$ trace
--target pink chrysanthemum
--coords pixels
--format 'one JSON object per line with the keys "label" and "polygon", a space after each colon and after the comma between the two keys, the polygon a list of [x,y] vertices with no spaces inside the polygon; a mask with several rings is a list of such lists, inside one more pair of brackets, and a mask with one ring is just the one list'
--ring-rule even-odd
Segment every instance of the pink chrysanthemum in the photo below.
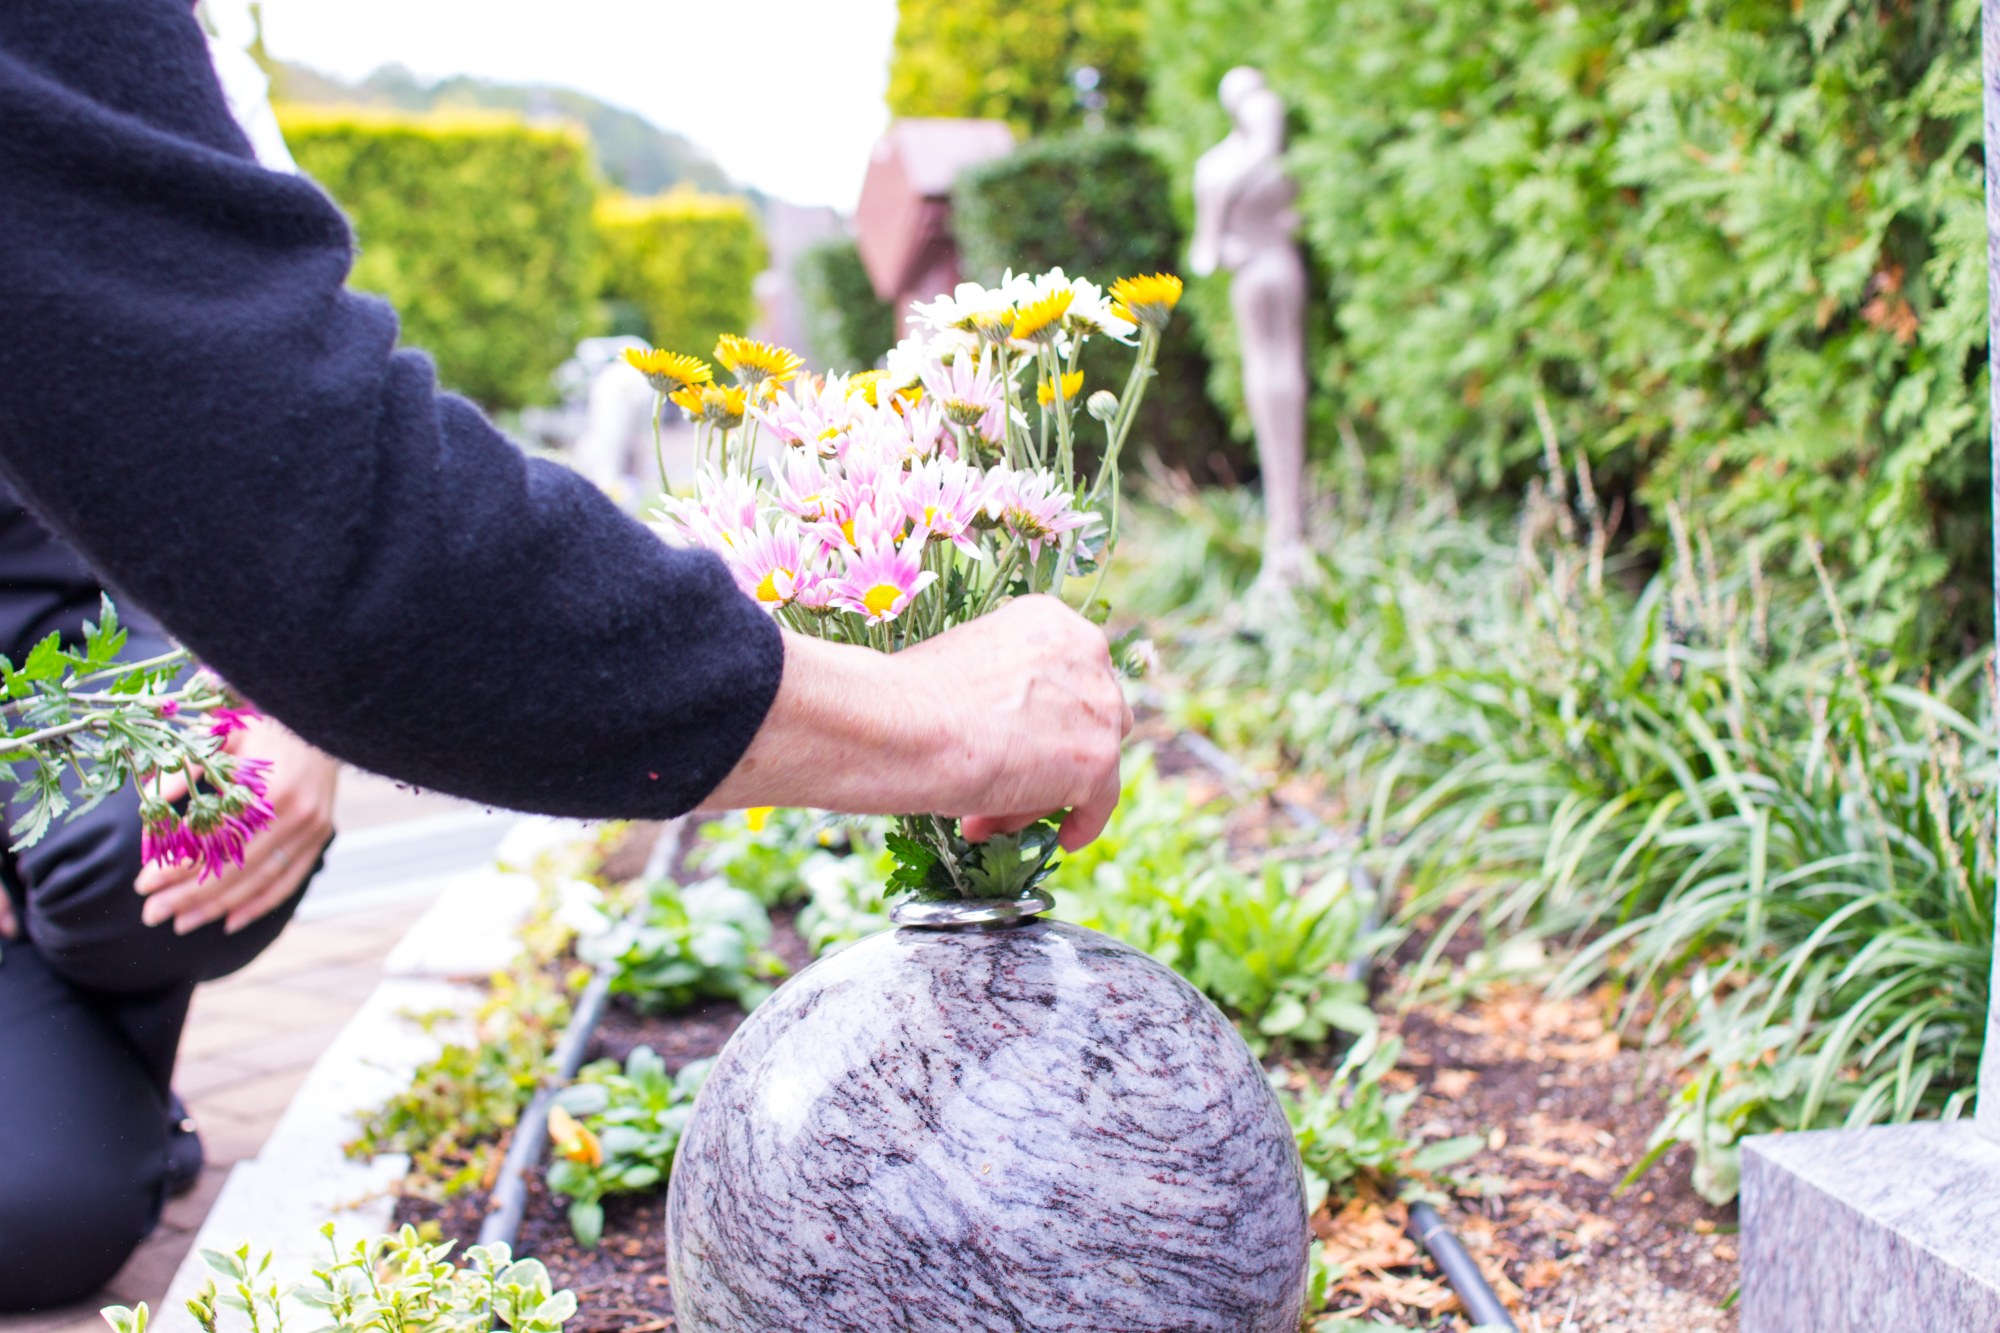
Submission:
{"label": "pink chrysanthemum", "polygon": [[894,619],[937,577],[933,572],[922,570],[919,557],[921,543],[909,543],[899,550],[892,542],[877,540],[848,555],[844,577],[833,582],[832,596],[836,605],[864,616],[870,625]]}
{"label": "pink chrysanthemum", "polygon": [[1057,541],[1073,530],[1087,534],[1100,523],[1098,517],[1075,510],[1071,493],[1049,474],[1032,470],[997,470],[988,474],[987,512],[1004,525],[1008,531],[1026,543],[1031,557],[1038,557],[1044,543]]}
{"label": "pink chrysanthemum", "polygon": [[801,585],[813,572],[809,567],[811,560],[797,530],[787,525],[776,530],[761,527],[727,557],[732,573],[745,592],[767,609],[777,610],[793,602]]}
{"label": "pink chrysanthemum", "polygon": [[850,399],[846,377],[829,377],[812,386],[806,386],[797,395],[784,391],[777,393],[768,406],[751,407],[751,413],[788,444],[808,448],[823,458],[835,458],[844,447],[847,434],[856,422],[858,410],[867,407],[859,398]]}
{"label": "pink chrysanthemum", "polygon": [[947,428],[943,413],[936,401],[927,397],[905,408],[901,416],[902,425],[910,443],[906,456],[918,460],[940,457],[955,461],[959,457],[956,437]]}
{"label": "pink chrysanthemum", "polygon": [[1007,391],[999,374],[991,370],[985,358],[977,359],[961,353],[947,366],[935,361],[926,362],[920,372],[927,396],[935,400],[946,422],[971,430],[988,442],[998,441],[1003,435]]}
{"label": "pink chrysanthemum", "polygon": [[698,475],[695,499],[665,497],[660,501],[658,530],[670,542],[716,551],[725,555],[750,537],[758,522],[757,491],[742,477],[722,475],[710,468]]}
{"label": "pink chrysanthemum", "polygon": [[948,541],[973,558],[985,558],[978,543],[975,526],[982,516],[986,500],[984,477],[977,469],[964,464],[934,461],[912,469],[900,494],[905,515],[934,540]]}
{"label": "pink chrysanthemum", "polygon": [[804,524],[807,532],[817,538],[828,551],[852,551],[873,542],[901,543],[906,535],[906,522],[901,497],[904,473],[866,467],[838,480],[831,489],[832,499],[826,518]]}
{"label": "pink chrysanthemum", "polygon": [[829,471],[808,452],[788,452],[777,459],[771,470],[773,499],[780,510],[803,522],[809,523],[824,520],[840,521],[847,516],[839,510],[842,498],[841,477]]}

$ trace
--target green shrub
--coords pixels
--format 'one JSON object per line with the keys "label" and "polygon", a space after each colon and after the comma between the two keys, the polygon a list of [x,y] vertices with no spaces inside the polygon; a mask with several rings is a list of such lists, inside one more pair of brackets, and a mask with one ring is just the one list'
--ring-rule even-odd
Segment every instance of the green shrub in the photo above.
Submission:
{"label": "green shrub", "polygon": [[836,373],[848,373],[872,367],[896,342],[894,309],[875,295],[854,240],[843,235],[806,249],[796,260],[794,275],[810,343],[810,360]]}
{"label": "green shrub", "polygon": [[[1177,182],[1227,127],[1214,90],[1228,66],[1261,65],[1295,116],[1292,162],[1338,337],[1316,368],[1330,414],[1351,417],[1385,472],[1410,465],[1451,478],[1462,493],[1514,493],[1554,439],[1589,451],[1609,494],[1635,493],[1655,514],[1676,498],[1721,535],[1769,534],[1789,558],[1803,533],[1820,535],[1843,566],[1915,619],[1982,618],[1986,540],[1985,283],[1977,8],[1960,0],[1794,5],[1752,0],[1704,5],[1373,0],[1149,0],[1153,103]],[[1196,292],[1189,305],[1207,321],[1227,320],[1213,294]]]}
{"label": "green shrub", "polygon": [[[1146,91],[1140,38],[1144,28],[1144,0],[901,0],[887,97],[895,116],[992,118],[1006,120],[1025,136],[1089,124],[1093,106],[1107,124],[1130,124],[1138,118]],[[1096,71],[1097,86],[1081,97],[1074,79],[1084,68]]]}
{"label": "green shrub", "polygon": [[[1007,270],[1036,273],[1057,265],[1107,286],[1120,276],[1180,271],[1183,247],[1180,227],[1172,212],[1167,176],[1155,157],[1130,133],[1102,133],[1037,140],[962,175],[954,192],[953,224],[965,273],[991,285]],[[1182,322],[1170,332],[1132,440],[1143,453],[1206,478],[1243,476],[1252,455],[1234,441],[1205,394],[1209,370],[1195,337]],[[1085,391],[1122,386],[1120,349],[1099,343],[1084,354]]]}
{"label": "green shrub", "polygon": [[678,191],[646,198],[609,194],[600,201],[595,214],[607,257],[606,296],[634,305],[645,320],[647,336],[655,346],[708,358],[720,334],[747,332],[755,314],[753,282],[768,260],[759,225],[746,200]]}
{"label": "green shrub", "polygon": [[404,340],[432,354],[442,382],[497,410],[547,398],[550,374],[592,328],[597,290],[596,243],[590,217],[596,186],[587,143],[572,129],[533,126],[503,114],[467,112],[426,114],[290,107],[280,111],[280,124],[298,163],[348,212],[360,246],[351,281],[355,288],[385,296],[402,316]]}
{"label": "green shrub", "polygon": [[1149,758],[1142,754],[1128,765],[1118,810],[1099,839],[1059,863],[1048,881],[1062,918],[1107,933],[1167,964],[1236,1019],[1247,1040],[1260,1052],[1273,1042],[1318,1047],[1336,1031],[1372,1033],[1375,1023],[1366,1003],[1366,985],[1351,968],[1387,944],[1386,937],[1366,929],[1367,903],[1326,858],[1298,848],[1304,864],[1274,851],[1257,870],[1233,862],[1217,809],[1199,804],[1184,781],[1156,779]]}

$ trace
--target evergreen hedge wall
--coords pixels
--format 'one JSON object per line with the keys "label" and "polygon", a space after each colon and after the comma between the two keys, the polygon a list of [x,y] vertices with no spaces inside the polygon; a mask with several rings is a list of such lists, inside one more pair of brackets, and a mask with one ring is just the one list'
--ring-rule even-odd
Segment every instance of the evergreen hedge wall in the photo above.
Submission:
{"label": "evergreen hedge wall", "polygon": [[605,294],[612,299],[630,303],[643,315],[647,336],[655,346],[709,358],[720,334],[748,332],[755,314],[753,283],[768,261],[759,223],[747,202],[737,197],[675,191],[642,198],[613,193],[602,198],[595,213],[607,260]]}
{"label": "evergreen hedge wall", "polygon": [[[965,172],[954,191],[953,223],[964,272],[977,281],[996,283],[1005,270],[1034,273],[1056,265],[1106,286],[1121,276],[1182,271],[1185,245],[1172,205],[1168,178],[1159,161],[1130,133],[1107,131],[1033,140],[1010,155]],[[1198,335],[1183,322],[1170,333],[1133,438],[1133,448],[1205,479],[1238,479],[1251,472],[1254,454],[1232,436],[1206,394],[1210,371]],[[1101,345],[1084,352],[1085,393],[1101,388],[1121,390],[1129,355]]]}
{"label": "evergreen hedge wall", "polygon": [[807,334],[809,363],[837,373],[850,373],[872,367],[896,343],[894,308],[876,296],[853,238],[839,235],[803,251],[794,263],[794,277]]}
{"label": "evergreen hedge wall", "polygon": [[[899,117],[966,117],[1006,119],[1023,137],[1085,126],[1094,113],[1110,125],[1129,125],[1139,120],[1147,90],[1143,54],[1144,0],[900,0],[887,97],[892,114]],[[1086,90],[1074,82],[1082,69],[1095,71],[1096,85]]]}
{"label": "evergreen hedge wall", "polygon": [[[1537,404],[1563,446],[1587,448],[1608,484],[1653,510],[1680,499],[1725,537],[1761,537],[1776,560],[1797,560],[1802,535],[1818,535],[1867,592],[1897,600],[1917,617],[1977,619],[1987,598],[1985,300],[1978,8],[1971,0],[1715,0],[1696,6],[1661,0],[1148,0],[1152,108],[1182,194],[1195,157],[1227,130],[1214,90],[1229,66],[1259,64],[1292,108],[1307,237],[1324,280],[1332,339],[1317,368],[1327,415],[1350,418],[1384,465],[1441,473],[1463,491],[1512,490],[1545,454]],[[1207,291],[1191,302],[1225,341],[1226,308]]]}
{"label": "evergreen hedge wall", "polygon": [[569,129],[529,126],[516,117],[487,113],[410,114],[292,107],[280,109],[280,123],[298,164],[333,196],[354,223],[359,247],[351,285],[389,298],[402,316],[404,340],[434,356],[443,383],[496,410],[546,399],[551,371],[570,355],[578,338],[590,332],[596,309],[598,248],[592,221],[595,178],[586,141]]}

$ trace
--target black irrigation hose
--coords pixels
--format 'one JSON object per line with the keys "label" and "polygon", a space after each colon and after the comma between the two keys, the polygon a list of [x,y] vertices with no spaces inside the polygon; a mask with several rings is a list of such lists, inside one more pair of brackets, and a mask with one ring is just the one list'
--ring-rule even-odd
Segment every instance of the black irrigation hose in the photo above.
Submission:
{"label": "black irrigation hose", "polygon": [[[553,1076],[538,1089],[520,1115],[488,1200],[488,1212],[481,1224],[478,1244],[515,1243],[527,1204],[527,1174],[542,1160],[547,1145],[549,1112],[559,1091],[568,1085],[581,1067],[591,1039],[606,1009],[616,965],[608,961],[597,970],[576,1004],[570,1023],[552,1054]],[[685,833],[685,819],[676,819],[664,827],[647,862],[646,878],[655,878],[670,871],[678,859]],[[641,903],[634,912],[645,910]]]}
{"label": "black irrigation hose", "polygon": [[[1460,1300],[1473,1325],[1516,1333],[1517,1327],[1479,1267],[1431,1204],[1415,1201],[1409,1207],[1406,1233],[1429,1253]],[[1175,742],[1231,785],[1250,786],[1252,776],[1231,756],[1200,733],[1188,732],[1176,736]],[[1371,934],[1384,918],[1386,894],[1379,893],[1365,868],[1355,863],[1348,868],[1353,886],[1370,897],[1366,929]],[[1333,832],[1314,812],[1295,802],[1277,797],[1277,804],[1294,823],[1317,836]],[[1358,959],[1349,965],[1349,979],[1365,981],[1369,973],[1368,960]]]}
{"label": "black irrigation hose", "polygon": [[1458,1296],[1471,1323],[1481,1329],[1501,1329],[1516,1333],[1517,1327],[1477,1264],[1458,1239],[1445,1225],[1434,1207],[1428,1203],[1414,1202],[1409,1206],[1406,1234],[1429,1252]]}
{"label": "black irrigation hose", "polygon": [[527,1201],[527,1173],[541,1161],[547,1141],[548,1115],[558,1091],[569,1083],[581,1066],[588,1043],[607,1006],[611,977],[610,971],[599,971],[588,984],[554,1053],[554,1077],[538,1089],[520,1115],[510,1145],[488,1199],[489,1210],[481,1225],[478,1244],[515,1243]]}

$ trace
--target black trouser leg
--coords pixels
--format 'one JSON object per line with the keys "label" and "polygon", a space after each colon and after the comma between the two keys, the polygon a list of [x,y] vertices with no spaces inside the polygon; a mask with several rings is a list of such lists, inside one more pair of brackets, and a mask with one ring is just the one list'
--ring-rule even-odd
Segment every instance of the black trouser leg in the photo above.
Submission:
{"label": "black trouser leg", "polygon": [[185,936],[141,923],[143,901],[132,889],[141,866],[137,795],[128,790],[52,830],[37,846],[0,859],[0,883],[13,901],[26,939],[0,944],[0,1312],[43,1308],[85,1296],[111,1276],[158,1221],[165,1188],[168,1083],[194,985],[236,971],[274,940],[291,916],[297,897],[232,937],[217,922]]}
{"label": "black trouser leg", "polygon": [[168,1127],[166,1097],[111,1016],[49,967],[33,944],[17,941],[0,944],[0,1313],[52,1307],[84,1297],[108,1280],[157,1222],[164,1199]]}

